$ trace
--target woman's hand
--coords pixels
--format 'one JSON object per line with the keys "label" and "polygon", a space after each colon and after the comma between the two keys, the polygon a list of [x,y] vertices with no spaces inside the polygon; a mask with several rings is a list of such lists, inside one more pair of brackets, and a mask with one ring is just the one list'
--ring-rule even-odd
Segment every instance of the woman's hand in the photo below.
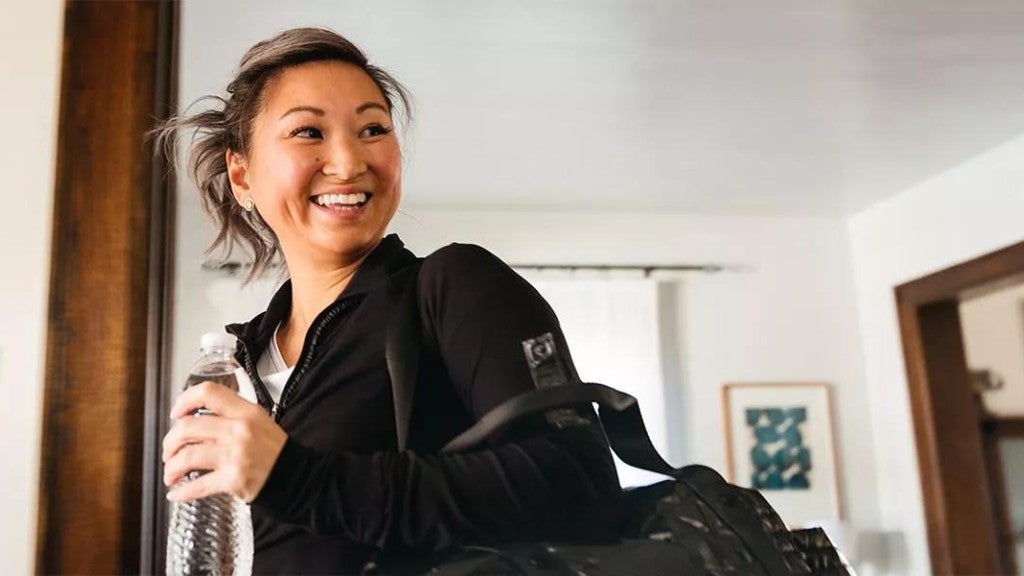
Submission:
{"label": "woman's hand", "polygon": [[[226,387],[212,382],[203,382],[184,391],[175,403],[170,416],[179,422],[168,432],[163,441],[164,484],[172,487],[167,497],[173,501],[187,501],[221,493],[227,493],[250,503],[261,490],[285,443],[287,435],[260,407],[247,401]],[[182,477],[192,470],[204,470],[209,472],[192,481],[178,484]],[[191,416],[201,406],[215,414]]]}

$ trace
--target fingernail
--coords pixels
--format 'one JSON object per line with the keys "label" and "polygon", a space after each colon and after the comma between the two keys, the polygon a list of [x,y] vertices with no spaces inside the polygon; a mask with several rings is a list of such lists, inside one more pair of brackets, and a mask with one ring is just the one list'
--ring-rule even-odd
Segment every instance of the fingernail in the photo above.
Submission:
{"label": "fingernail", "polygon": [[177,490],[171,490],[167,493],[166,497],[168,501],[176,502],[179,501],[178,492]]}

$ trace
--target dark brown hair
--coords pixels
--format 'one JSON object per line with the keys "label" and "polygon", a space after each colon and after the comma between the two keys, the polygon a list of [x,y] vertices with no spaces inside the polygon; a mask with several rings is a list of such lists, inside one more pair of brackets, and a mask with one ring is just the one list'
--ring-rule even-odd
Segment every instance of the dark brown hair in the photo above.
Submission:
{"label": "dark brown hair", "polygon": [[369,62],[365,54],[349,40],[330,30],[322,28],[297,28],[282,32],[251,47],[242,58],[234,79],[227,85],[227,96],[206,96],[194,102],[213,101],[213,108],[190,115],[186,113],[166,120],[150,132],[173,166],[177,162],[176,146],[182,132],[191,132],[187,168],[200,193],[204,209],[219,227],[218,235],[208,248],[207,253],[223,245],[229,255],[236,242],[250,252],[253,260],[246,282],[256,277],[274,261],[280,250],[277,238],[256,211],[247,212],[234,198],[228,176],[225,155],[228,150],[248,155],[254,120],[260,111],[266,86],[285,69],[305,63],[320,61],[339,61],[358,66],[372,79],[382,93],[390,112],[397,108],[407,123],[411,118],[410,98],[407,91],[394,77]]}

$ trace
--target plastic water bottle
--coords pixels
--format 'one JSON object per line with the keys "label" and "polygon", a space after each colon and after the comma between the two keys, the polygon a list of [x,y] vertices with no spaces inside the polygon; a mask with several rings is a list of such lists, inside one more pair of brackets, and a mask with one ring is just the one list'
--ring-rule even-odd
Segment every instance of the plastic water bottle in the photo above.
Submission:
{"label": "plastic water bottle", "polygon": [[[188,575],[247,576],[252,573],[253,535],[249,507],[242,501],[228,494],[218,494],[197,500],[172,503],[168,535],[166,572],[171,576]],[[212,381],[239,392],[239,378],[247,378],[244,371],[234,358],[236,342],[234,337],[223,333],[207,333],[201,337],[201,356],[192,368],[184,388],[190,387],[205,381]],[[191,471],[178,482],[191,481],[206,473],[206,471]],[[194,414],[199,415],[210,414],[203,407]]]}

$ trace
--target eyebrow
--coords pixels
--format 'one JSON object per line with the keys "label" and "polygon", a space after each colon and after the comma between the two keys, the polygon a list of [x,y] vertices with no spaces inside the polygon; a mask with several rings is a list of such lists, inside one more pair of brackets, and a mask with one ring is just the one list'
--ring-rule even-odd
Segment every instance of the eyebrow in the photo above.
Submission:
{"label": "eyebrow", "polygon": [[[325,110],[311,106],[303,105],[293,107],[286,111],[279,119],[282,119],[290,114],[298,112],[309,112],[321,117],[325,115]],[[389,113],[388,109],[382,104],[375,102],[366,102],[356,107],[355,111],[358,115],[370,109],[378,109],[386,113]]]}
{"label": "eyebrow", "polygon": [[386,113],[389,113],[389,110],[383,105],[379,103],[370,101],[362,104],[355,109],[356,113],[360,114],[364,112],[369,109],[378,109]]}
{"label": "eyebrow", "polygon": [[318,116],[325,116],[325,111],[319,108],[311,106],[295,106],[286,111],[279,119],[282,119],[290,114],[303,111],[312,113]]}

